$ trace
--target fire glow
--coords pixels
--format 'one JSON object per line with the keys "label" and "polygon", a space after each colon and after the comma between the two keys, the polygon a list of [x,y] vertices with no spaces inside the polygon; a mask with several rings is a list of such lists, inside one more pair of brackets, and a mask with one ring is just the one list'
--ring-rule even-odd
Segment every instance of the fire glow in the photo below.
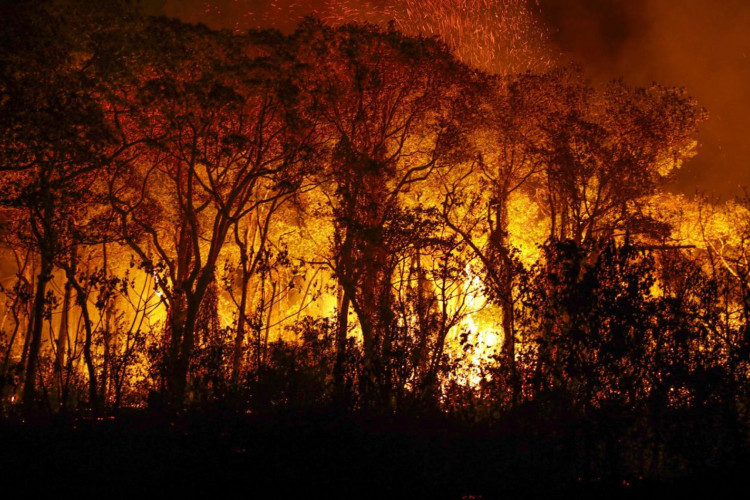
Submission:
{"label": "fire glow", "polygon": [[[635,396],[624,388],[636,362],[648,366],[672,355],[694,369],[703,363],[744,371],[747,317],[747,199],[720,204],[673,194],[665,186],[697,151],[698,128],[708,116],[683,88],[590,82],[579,69],[559,64],[534,2],[501,0],[357,2],[317,1],[310,19],[292,2],[272,2],[261,13],[245,8],[228,32],[123,10],[110,16],[96,9],[65,14],[54,1],[36,18],[18,10],[18,25],[44,33],[44,19],[72,18],[43,48],[25,46],[20,28],[8,35],[19,50],[4,60],[10,70],[2,104],[8,116],[2,147],[2,205],[4,247],[2,404],[84,405],[97,409],[141,405],[157,395],[174,408],[237,391],[270,406],[326,401],[357,409],[385,411],[434,406],[450,411],[481,403],[507,410],[555,390],[570,393],[580,408],[601,407],[603,401],[652,397],[662,381],[648,380]],[[669,306],[694,320],[689,341],[658,337],[672,326]],[[283,18],[292,26],[288,33],[258,28]],[[669,387],[664,394],[687,394],[685,387]],[[309,388],[309,394],[294,393],[291,382]],[[219,12],[209,3],[204,15]]]}

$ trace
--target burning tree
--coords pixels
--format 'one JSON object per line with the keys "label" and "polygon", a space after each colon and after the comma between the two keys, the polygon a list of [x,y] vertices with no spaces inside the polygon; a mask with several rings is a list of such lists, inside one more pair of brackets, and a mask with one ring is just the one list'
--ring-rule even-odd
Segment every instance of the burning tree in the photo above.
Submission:
{"label": "burning tree", "polygon": [[536,142],[536,151],[545,167],[535,187],[548,218],[550,238],[560,240],[571,239],[579,243],[591,239],[621,236],[626,232],[646,237],[664,234],[665,226],[644,216],[643,204],[680,168],[683,161],[695,154],[697,125],[705,119],[705,112],[683,89],[654,86],[647,88],[631,88],[616,80],[603,88],[592,87],[584,81],[579,71],[562,70],[539,76],[529,75],[519,80],[519,95],[528,102],[543,103],[540,135]]}
{"label": "burning tree", "polygon": [[[90,208],[96,199],[94,184],[102,169],[124,146],[118,143],[107,121],[100,97],[104,82],[103,75],[96,71],[96,61],[102,56],[101,37],[112,21],[127,18],[127,11],[114,8],[108,12],[86,6],[46,3],[15,7],[5,6],[2,13],[3,23],[2,82],[0,86],[2,112],[4,116],[0,152],[0,168],[3,172],[1,200],[14,231],[18,232],[20,243],[32,250],[39,258],[38,275],[27,335],[30,340],[25,370],[24,403],[29,410],[35,402],[38,358],[42,339],[43,323],[50,316],[52,300],[47,288],[55,266],[69,261],[77,244],[102,239],[102,231]],[[88,329],[86,355],[91,387],[90,403],[95,405],[96,379],[90,349],[91,337]]]}
{"label": "burning tree", "polygon": [[114,164],[109,174],[109,200],[118,219],[122,238],[137,253],[147,271],[154,274],[168,312],[168,329],[163,370],[172,405],[182,405],[195,343],[196,325],[207,292],[216,279],[217,266],[231,229],[241,220],[252,217],[264,207],[277,206],[296,192],[305,174],[306,145],[312,129],[297,113],[298,98],[289,73],[292,66],[261,41],[211,31],[167,21],[155,21],[142,32],[132,63],[134,82],[117,95],[109,114],[119,133],[138,144],[129,150],[126,158]]}
{"label": "burning tree", "polygon": [[309,21],[294,34],[300,61],[307,64],[310,72],[305,75],[313,105],[311,112],[327,140],[323,186],[330,198],[335,234],[331,266],[343,290],[339,319],[339,350],[344,344],[349,305],[358,317],[364,344],[364,361],[360,391],[364,406],[389,407],[393,382],[392,363],[400,354],[394,351],[396,329],[393,290],[396,266],[404,251],[420,237],[419,223],[411,220],[402,203],[405,194],[453,158],[451,153],[458,143],[454,109],[462,88],[469,82],[470,72],[456,61],[442,45],[432,40],[407,38],[395,31],[383,32],[372,26],[346,26],[334,30]]}

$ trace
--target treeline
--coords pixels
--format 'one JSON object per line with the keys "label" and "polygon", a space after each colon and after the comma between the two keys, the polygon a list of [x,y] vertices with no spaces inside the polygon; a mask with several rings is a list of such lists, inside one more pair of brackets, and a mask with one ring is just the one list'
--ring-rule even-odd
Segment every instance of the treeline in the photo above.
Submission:
{"label": "treeline", "polygon": [[697,128],[706,114],[681,88],[634,88],[619,81],[593,86],[573,67],[497,77],[463,65],[438,39],[410,37],[371,25],[326,26],[310,18],[288,36],[272,30],[234,34],[164,18],[147,18],[124,6],[102,9],[85,2],[38,1],[2,7],[0,38],[0,153],[3,256],[0,393],[4,412],[115,411],[122,407],[179,408],[219,404],[239,410],[333,408],[381,413],[446,414],[466,420],[545,428],[579,470],[610,468],[656,474],[740,452],[747,440],[750,303],[747,256],[750,229],[747,200],[720,206],[670,195],[663,188],[680,165],[695,152]]}

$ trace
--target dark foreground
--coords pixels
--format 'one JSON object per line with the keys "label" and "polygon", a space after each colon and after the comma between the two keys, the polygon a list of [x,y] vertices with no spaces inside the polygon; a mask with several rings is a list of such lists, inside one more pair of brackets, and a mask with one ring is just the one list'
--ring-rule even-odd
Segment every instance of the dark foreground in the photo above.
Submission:
{"label": "dark foreground", "polygon": [[29,494],[68,492],[88,496],[163,494],[174,498],[175,494],[222,496],[227,495],[249,498],[561,498],[672,498],[689,493],[711,495],[736,488],[746,492],[750,484],[750,461],[746,459],[697,469],[685,475],[659,479],[572,477],[574,465],[560,455],[558,443],[542,443],[533,436],[493,429],[471,427],[435,419],[400,419],[328,414],[290,413],[263,415],[192,414],[175,417],[157,416],[138,413],[104,418],[74,418],[32,422],[13,420],[0,421],[0,474],[6,487],[13,483]]}

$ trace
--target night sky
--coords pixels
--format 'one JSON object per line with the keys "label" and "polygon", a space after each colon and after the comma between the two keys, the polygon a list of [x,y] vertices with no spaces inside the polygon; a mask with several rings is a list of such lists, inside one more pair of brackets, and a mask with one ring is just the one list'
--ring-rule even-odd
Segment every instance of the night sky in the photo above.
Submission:
{"label": "night sky", "polygon": [[[582,65],[594,81],[622,77],[631,84],[646,85],[653,81],[672,86],[684,86],[709,112],[710,120],[701,127],[699,156],[685,166],[678,179],[677,188],[687,193],[702,190],[726,196],[740,192],[739,185],[750,185],[750,91],[750,1],[738,0],[538,0],[539,23],[546,27],[553,47],[562,62],[574,61]],[[286,31],[292,29],[300,17],[312,12],[336,9],[336,3],[343,9],[358,9],[373,12],[395,4],[399,0],[211,0],[150,0],[154,10],[192,22],[203,22],[213,27],[231,28],[237,26],[274,26]]]}

